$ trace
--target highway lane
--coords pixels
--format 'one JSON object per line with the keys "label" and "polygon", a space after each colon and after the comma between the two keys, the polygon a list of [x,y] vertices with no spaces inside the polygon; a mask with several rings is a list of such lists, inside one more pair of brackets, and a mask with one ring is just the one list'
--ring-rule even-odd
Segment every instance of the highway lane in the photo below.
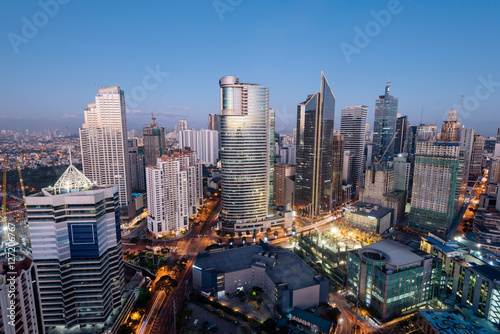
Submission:
{"label": "highway lane", "polygon": [[[178,243],[179,249],[177,253],[180,257],[185,256],[188,260],[185,270],[180,275],[178,279],[179,285],[171,291],[159,313],[157,322],[154,327],[155,330],[150,333],[154,334],[166,334],[175,333],[174,328],[174,313],[178,311],[182,304],[182,301],[191,290],[192,286],[192,267],[196,259],[196,255],[210,245],[212,242],[210,237],[197,237],[200,235],[209,234],[211,228],[220,209],[220,201],[215,210],[213,210],[207,223],[201,226],[196,226],[188,236]],[[186,287],[185,284],[186,279],[189,283]],[[181,328],[176,328],[177,333]],[[174,302],[176,307],[174,312]]]}

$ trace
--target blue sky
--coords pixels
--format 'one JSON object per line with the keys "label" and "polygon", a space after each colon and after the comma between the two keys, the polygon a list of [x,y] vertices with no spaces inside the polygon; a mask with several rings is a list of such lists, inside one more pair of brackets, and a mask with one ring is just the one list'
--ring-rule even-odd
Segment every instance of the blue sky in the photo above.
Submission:
{"label": "blue sky", "polygon": [[[496,1],[335,1],[327,0],[293,1],[244,0],[150,1],[60,1],[57,10],[52,4],[57,0],[25,1],[5,0],[0,3],[0,129],[24,129],[63,128],[66,124],[74,133],[82,122],[84,107],[93,101],[99,87],[95,83],[107,86],[119,85],[127,95],[129,128],[139,129],[147,122],[159,99],[158,120],[164,126],[171,129],[179,118],[186,118],[189,125],[197,128],[206,126],[208,113],[219,113],[219,78],[224,75],[238,75],[241,81],[256,83],[270,87],[270,103],[277,111],[277,131],[290,131],[295,125],[296,105],[320,87],[320,72],[324,71],[337,98],[335,127],[339,128],[340,112],[343,106],[365,104],[369,106],[369,121],[372,128],[375,99],[383,93],[386,81],[390,78],[392,95],[399,97],[399,112],[408,115],[412,124],[418,124],[423,106],[425,123],[441,122],[437,102],[441,104],[444,114],[459,103],[461,94],[467,103],[462,114],[462,122],[487,136],[495,135],[500,123],[500,19],[500,2]],[[373,16],[381,11],[389,14],[381,25]],[[341,45],[357,49],[348,57],[342,52]],[[162,74],[155,80],[146,76],[157,68]],[[356,30],[368,35],[363,41]],[[44,14],[42,6],[48,8],[52,15]],[[26,29],[32,23],[37,31]]]}

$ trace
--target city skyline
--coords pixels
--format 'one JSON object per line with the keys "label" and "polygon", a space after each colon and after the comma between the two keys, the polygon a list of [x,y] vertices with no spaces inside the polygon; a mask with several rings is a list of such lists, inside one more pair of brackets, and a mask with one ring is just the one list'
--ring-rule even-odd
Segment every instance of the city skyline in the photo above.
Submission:
{"label": "city skyline", "polygon": [[[8,66],[0,86],[5,93],[0,98],[3,107],[0,116],[2,128],[18,130],[68,126],[73,134],[83,119],[82,109],[86,104],[86,98],[100,86],[119,85],[125,91],[130,129],[141,129],[158,104],[158,123],[172,130],[179,118],[186,118],[194,128],[205,127],[209,113],[217,113],[217,79],[224,75],[238,74],[251,82],[258,82],[270,88],[270,106],[276,109],[276,132],[292,132],[296,104],[301,101],[303,92],[314,85],[315,74],[322,70],[329,76],[339,107],[364,104],[369,106],[368,123],[373,124],[374,100],[380,93],[380,86],[390,77],[392,84],[392,93],[400,99],[400,114],[408,115],[411,124],[419,124],[423,106],[423,123],[440,123],[438,101],[444,112],[459,106],[460,96],[465,95],[461,122],[487,136],[495,136],[496,126],[491,126],[487,119],[495,115],[495,107],[500,101],[499,74],[493,65],[500,49],[487,41],[500,31],[495,28],[494,9],[499,7],[496,3],[466,4],[451,10],[442,4],[403,1],[390,13],[388,4],[361,3],[355,5],[321,2],[322,12],[298,2],[285,7],[274,4],[242,2],[221,13],[211,2],[163,4],[154,13],[145,8],[120,12],[119,18],[105,15],[114,5],[101,3],[102,12],[90,12],[92,6],[75,3],[59,4],[56,13],[32,35],[23,36],[23,18],[32,23],[34,14],[44,10],[38,3],[18,5],[11,2],[0,5],[10,15],[2,18],[4,38],[0,48]],[[209,55],[223,45],[218,37],[222,31],[232,40],[235,51],[246,51],[248,45],[255,46],[257,39],[239,41],[228,27],[233,24],[246,25],[262,13],[263,19],[273,17],[273,23],[254,27],[259,41],[259,50],[266,47],[267,52],[241,52],[237,60],[228,56],[216,57]],[[305,38],[323,42],[322,51],[312,59],[299,52],[290,51]],[[112,27],[121,33],[122,49],[110,48],[96,33]],[[441,26],[441,18],[450,14],[469,16],[472,21],[467,27],[457,22]],[[99,59],[81,58],[92,47],[101,49]],[[86,42],[75,46],[66,31],[74,31]],[[80,18],[92,16],[96,23],[94,28],[81,23]],[[387,47],[395,40],[405,41],[387,53]],[[135,17],[144,11],[148,12],[148,23]],[[22,99],[20,93],[31,90],[31,99]],[[198,99],[188,99],[191,91],[197,91]],[[325,20],[330,13],[336,13],[337,20]],[[419,18],[424,11],[428,19],[425,23]],[[379,13],[389,13],[385,23]],[[198,57],[200,49],[206,50],[206,56]],[[467,49],[463,51],[463,38],[467,38]],[[443,39],[447,48],[437,48]],[[375,27],[373,32],[365,33],[367,27]],[[199,32],[202,28],[205,32],[201,41]],[[129,45],[142,46],[131,51]],[[290,23],[308,21],[307,25]],[[113,57],[113,62],[101,60]],[[426,38],[417,38],[425,33]],[[164,98],[158,103],[160,94]]]}

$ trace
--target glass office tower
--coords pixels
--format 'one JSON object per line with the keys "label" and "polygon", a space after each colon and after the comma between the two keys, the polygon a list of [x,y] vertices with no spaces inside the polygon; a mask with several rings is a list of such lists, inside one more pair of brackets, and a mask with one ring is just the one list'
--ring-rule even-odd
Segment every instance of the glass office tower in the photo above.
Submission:
{"label": "glass office tower", "polygon": [[296,187],[295,204],[310,215],[315,216],[322,211],[330,211],[332,202],[332,170],[335,97],[325,76],[321,72],[321,91],[308,96],[307,101],[297,104],[297,136],[296,141],[297,145],[296,166]]}
{"label": "glass office tower", "polygon": [[389,96],[390,82],[388,82],[385,89],[385,94],[381,96],[376,100],[375,113],[373,137],[373,158],[379,161],[389,161],[393,159],[394,153],[394,142],[393,137],[395,133],[396,124],[398,109],[398,99],[390,95]]}
{"label": "glass office tower", "polygon": [[221,117],[221,131],[220,135],[221,145],[220,155],[221,161],[222,195],[222,203],[221,218],[224,228],[235,228],[235,226],[246,226],[265,219],[268,213],[269,196],[270,190],[269,184],[270,176],[270,129],[269,88],[260,86],[256,84],[240,83],[238,77],[232,76],[225,76],[220,79]]}

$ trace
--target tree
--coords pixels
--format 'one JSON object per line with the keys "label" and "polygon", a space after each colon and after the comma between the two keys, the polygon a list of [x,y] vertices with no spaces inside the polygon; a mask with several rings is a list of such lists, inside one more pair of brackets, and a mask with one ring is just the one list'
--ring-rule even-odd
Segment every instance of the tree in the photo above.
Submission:
{"label": "tree", "polygon": [[172,278],[168,275],[164,275],[156,282],[155,287],[156,291],[161,290],[168,294],[172,288],[177,286],[178,284],[177,280],[176,280]]}
{"label": "tree", "polygon": [[243,235],[241,231],[239,233],[238,231],[238,236],[241,238]]}
{"label": "tree", "polygon": [[264,232],[264,228],[262,226],[260,229],[261,234],[262,233]]}
{"label": "tree", "polygon": [[274,231],[274,235],[276,239],[278,235],[278,231]]}
{"label": "tree", "polygon": [[222,232],[221,230],[217,230],[216,233],[219,237],[220,236]]}
{"label": "tree", "polygon": [[262,304],[263,300],[263,298],[259,296],[256,300],[256,301],[259,306]]}
{"label": "tree", "polygon": [[235,235],[235,234],[232,230],[229,234],[229,235],[232,239]]}
{"label": "tree", "polygon": [[225,237],[227,234],[227,232],[223,231],[221,231],[220,235],[221,237]]}
{"label": "tree", "polygon": [[329,309],[326,314],[329,319],[337,323],[341,314],[340,310],[337,308],[331,308],[333,309]]}
{"label": "tree", "polygon": [[267,229],[266,233],[269,234],[270,234],[272,230],[270,229],[272,228],[267,228]]}
{"label": "tree", "polygon": [[270,333],[274,333],[276,329],[276,325],[273,319],[272,318],[268,318],[268,319],[264,321],[264,322],[261,326],[262,329]]}
{"label": "tree", "polygon": [[243,291],[238,291],[237,296],[240,300],[241,299],[245,297],[245,292]]}

